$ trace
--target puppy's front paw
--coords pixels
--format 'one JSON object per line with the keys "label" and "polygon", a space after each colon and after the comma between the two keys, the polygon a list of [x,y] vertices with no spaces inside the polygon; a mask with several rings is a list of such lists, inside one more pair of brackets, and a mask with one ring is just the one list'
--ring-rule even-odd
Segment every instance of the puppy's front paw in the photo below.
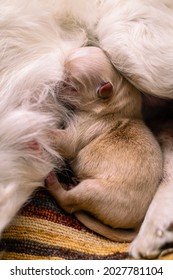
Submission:
{"label": "puppy's front paw", "polygon": [[163,251],[164,253],[164,249],[169,248],[171,245],[173,248],[173,223],[169,223],[169,225],[162,225],[160,220],[160,226],[155,226],[152,228],[148,227],[147,230],[149,231],[141,231],[134,241],[131,243],[129,251],[131,256],[138,259],[140,258],[151,259],[158,257]]}
{"label": "puppy's front paw", "polygon": [[54,189],[56,186],[56,188],[59,187],[58,181],[56,176],[55,171],[54,173],[53,171],[49,173],[45,181],[46,185],[49,190]]}
{"label": "puppy's front paw", "polygon": [[48,190],[54,198],[58,204],[62,207],[64,205],[64,201],[66,194],[67,191],[66,191],[58,180],[55,173],[53,172],[54,171],[50,172],[46,179],[46,183],[45,181]]}

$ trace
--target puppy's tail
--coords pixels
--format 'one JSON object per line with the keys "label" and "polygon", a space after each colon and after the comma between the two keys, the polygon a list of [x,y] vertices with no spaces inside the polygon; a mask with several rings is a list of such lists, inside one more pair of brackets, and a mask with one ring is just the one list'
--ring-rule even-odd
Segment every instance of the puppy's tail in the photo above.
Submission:
{"label": "puppy's tail", "polygon": [[78,220],[88,228],[97,233],[111,240],[118,242],[130,242],[135,238],[137,234],[137,230],[114,229],[106,225],[101,223],[100,221],[86,213],[81,211],[77,211],[79,212],[75,212],[74,214]]}

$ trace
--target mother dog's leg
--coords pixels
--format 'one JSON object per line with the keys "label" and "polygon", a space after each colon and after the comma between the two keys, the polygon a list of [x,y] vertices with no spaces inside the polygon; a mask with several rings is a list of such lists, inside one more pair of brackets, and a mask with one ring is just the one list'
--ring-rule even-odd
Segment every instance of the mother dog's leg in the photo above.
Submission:
{"label": "mother dog's leg", "polygon": [[50,141],[47,136],[47,126],[53,127],[54,123],[51,117],[45,115],[38,112],[29,111],[24,109],[17,109],[5,114],[1,114],[0,131],[0,203],[0,235],[18,211],[27,200],[35,189],[44,185],[44,180],[50,171],[54,168],[56,163],[58,163],[58,159],[61,160],[57,153],[51,149]]}
{"label": "mother dog's leg", "polygon": [[132,243],[130,247],[130,253],[133,257],[138,258],[153,258],[159,255],[166,245],[173,243],[173,181],[173,138],[168,135],[164,134],[160,137],[163,145],[164,163],[164,175],[163,179],[155,196],[149,208],[145,218],[138,235],[136,239]]}

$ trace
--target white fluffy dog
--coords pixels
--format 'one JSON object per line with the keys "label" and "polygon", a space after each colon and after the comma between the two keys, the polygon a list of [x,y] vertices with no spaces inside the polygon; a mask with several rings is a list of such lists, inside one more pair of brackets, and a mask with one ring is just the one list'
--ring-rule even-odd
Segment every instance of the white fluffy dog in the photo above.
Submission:
{"label": "white fluffy dog", "polygon": [[[62,120],[68,120],[69,116],[65,108],[57,102],[58,84],[62,79],[64,61],[69,52],[74,48],[89,45],[95,45],[101,47],[106,52],[117,69],[138,88],[143,91],[162,97],[173,98],[173,16],[171,0],[130,0],[126,1],[118,0],[95,0],[91,1],[83,0],[30,0],[0,0],[0,115],[1,119],[0,126],[0,233],[6,227],[23,204],[38,186],[43,186],[45,178],[53,168],[61,166],[61,159],[51,146],[51,142],[47,135],[47,128],[55,128],[60,125]],[[153,240],[152,253],[147,246],[150,242],[143,242],[143,237],[134,241],[131,251],[135,257],[144,256],[150,256],[161,244],[167,242],[164,234],[172,221],[170,215],[172,204],[171,195],[165,195],[165,199],[162,209],[163,214],[152,208],[152,213],[149,223],[152,229],[148,241]],[[165,183],[164,189],[173,192],[173,173],[170,169],[169,181]],[[163,221],[164,224],[159,232],[157,226]],[[155,230],[160,241],[155,242]],[[169,242],[173,240],[173,233],[169,234]],[[173,161],[173,156],[169,152],[169,161]],[[144,222],[144,229],[149,221]],[[153,205],[157,205],[154,198]],[[155,219],[154,226],[151,220]],[[170,204],[170,209],[166,208]]]}

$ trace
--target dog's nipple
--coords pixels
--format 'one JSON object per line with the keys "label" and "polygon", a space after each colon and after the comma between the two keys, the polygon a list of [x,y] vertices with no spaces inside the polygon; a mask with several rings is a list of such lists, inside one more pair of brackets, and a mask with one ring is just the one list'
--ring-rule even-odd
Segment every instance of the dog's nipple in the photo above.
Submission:
{"label": "dog's nipple", "polygon": [[35,151],[40,151],[40,147],[39,143],[35,140],[33,140],[27,143],[27,148],[28,148]]}

